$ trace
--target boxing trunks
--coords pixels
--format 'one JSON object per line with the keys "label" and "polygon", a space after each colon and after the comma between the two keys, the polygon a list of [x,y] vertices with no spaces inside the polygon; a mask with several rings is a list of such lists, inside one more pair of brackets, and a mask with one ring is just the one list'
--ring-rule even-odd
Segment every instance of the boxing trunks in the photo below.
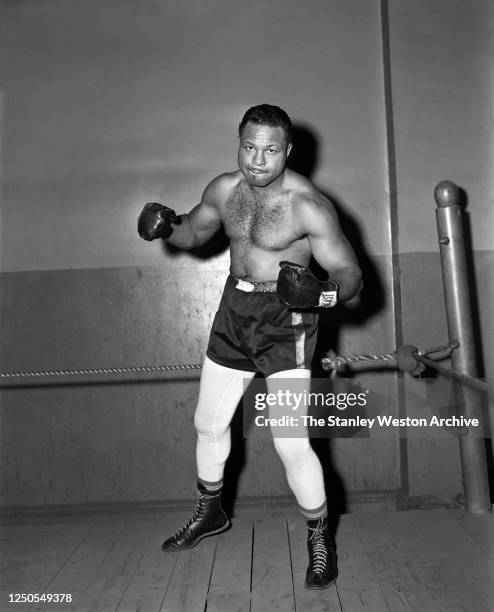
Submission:
{"label": "boxing trunks", "polygon": [[318,313],[313,311],[298,311],[288,310],[281,302],[276,292],[276,280],[265,283],[251,283],[230,275],[227,279],[219,307],[214,319],[207,351],[207,355],[212,361],[229,368],[262,373],[266,377],[280,371],[302,368],[310,369],[317,338]]}

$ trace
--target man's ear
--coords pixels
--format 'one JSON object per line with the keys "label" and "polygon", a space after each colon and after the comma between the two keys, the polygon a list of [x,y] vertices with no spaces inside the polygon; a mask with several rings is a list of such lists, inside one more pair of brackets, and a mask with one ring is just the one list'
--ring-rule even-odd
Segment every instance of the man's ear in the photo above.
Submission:
{"label": "man's ear", "polygon": [[289,156],[292,149],[292,143],[289,143],[287,147],[287,159],[288,157]]}

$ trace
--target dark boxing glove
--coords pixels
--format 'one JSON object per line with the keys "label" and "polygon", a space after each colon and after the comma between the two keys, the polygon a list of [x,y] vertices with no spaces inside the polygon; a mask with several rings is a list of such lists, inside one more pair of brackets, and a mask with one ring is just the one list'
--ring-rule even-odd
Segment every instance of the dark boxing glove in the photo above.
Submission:
{"label": "dark boxing glove", "polygon": [[336,305],[337,301],[338,284],[332,281],[321,281],[315,277],[313,273],[307,268],[298,264],[286,261],[280,262],[280,270],[277,282],[277,292],[280,299],[287,308],[296,310],[309,309],[316,307],[330,308]]}
{"label": "dark boxing glove", "polygon": [[151,241],[158,238],[167,238],[172,234],[173,230],[172,223],[176,224],[181,223],[175,212],[171,209],[158,203],[147,203],[144,207],[138,219],[138,232],[140,237],[146,240]]}

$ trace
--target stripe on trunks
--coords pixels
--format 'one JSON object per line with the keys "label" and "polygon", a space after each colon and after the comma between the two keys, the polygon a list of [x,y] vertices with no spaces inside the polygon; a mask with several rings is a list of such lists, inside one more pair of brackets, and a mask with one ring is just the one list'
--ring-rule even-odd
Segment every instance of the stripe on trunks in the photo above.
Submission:
{"label": "stripe on trunks", "polygon": [[292,326],[294,331],[295,341],[295,350],[296,368],[305,368],[305,339],[306,341],[305,327],[303,322],[302,313],[297,311],[292,311]]}

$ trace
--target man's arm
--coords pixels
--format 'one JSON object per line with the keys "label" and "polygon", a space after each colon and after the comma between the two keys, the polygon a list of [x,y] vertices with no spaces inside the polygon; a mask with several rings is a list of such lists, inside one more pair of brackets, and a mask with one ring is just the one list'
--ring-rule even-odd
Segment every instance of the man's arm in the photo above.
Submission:
{"label": "man's arm", "polygon": [[191,249],[200,246],[208,241],[218,230],[222,223],[219,211],[219,204],[224,188],[224,178],[220,176],[211,181],[204,191],[200,203],[195,206],[190,212],[179,216],[179,224],[174,226],[174,230],[170,237],[166,239],[166,242],[174,246],[185,249]]}
{"label": "man's arm", "polygon": [[313,257],[321,267],[327,271],[330,280],[338,284],[338,301],[346,301],[357,295],[362,287],[362,274],[355,253],[342,231],[335,210],[329,201],[312,199],[300,202],[300,220],[302,228],[308,239]]}
{"label": "man's arm", "polygon": [[224,182],[221,176],[213,180],[206,188],[199,203],[188,213],[177,216],[174,211],[158,203],[147,204],[139,217],[138,226],[139,235],[147,240],[151,240],[162,237],[168,243],[181,249],[190,249],[200,246],[209,240],[221,226],[221,219],[219,211],[219,205],[222,191],[224,191]]}

